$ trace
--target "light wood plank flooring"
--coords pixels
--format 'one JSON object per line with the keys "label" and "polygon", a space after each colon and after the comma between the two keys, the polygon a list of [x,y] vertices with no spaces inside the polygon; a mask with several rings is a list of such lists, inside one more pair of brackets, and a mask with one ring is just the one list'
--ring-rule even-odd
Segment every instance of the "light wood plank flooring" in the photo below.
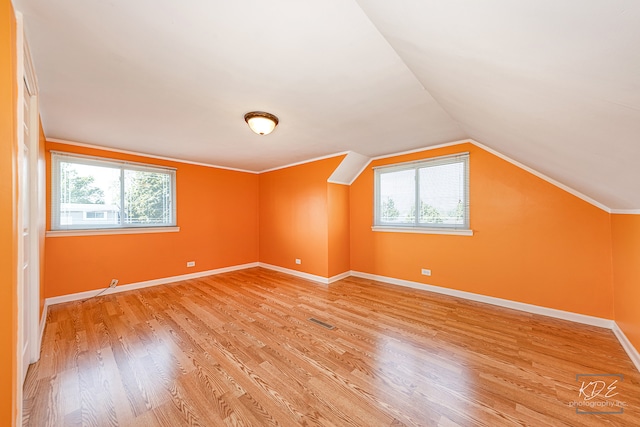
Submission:
{"label": "light wood plank flooring", "polygon": [[[514,425],[551,426],[588,426],[605,425],[640,426],[640,376],[611,331],[420,291],[351,278],[326,286],[260,268],[255,268],[49,307],[41,360],[30,367],[25,385],[24,426],[222,426],[226,425],[417,426],[491,426]],[[593,387],[580,389],[585,378],[596,385],[620,380],[611,391],[605,390],[589,402],[624,401],[623,414],[577,414],[572,402],[584,401],[584,394],[593,395]],[[580,407],[582,411],[619,411],[620,407]],[[331,331],[307,320],[312,317],[336,326]],[[581,374],[620,374],[624,377],[577,377]]]}

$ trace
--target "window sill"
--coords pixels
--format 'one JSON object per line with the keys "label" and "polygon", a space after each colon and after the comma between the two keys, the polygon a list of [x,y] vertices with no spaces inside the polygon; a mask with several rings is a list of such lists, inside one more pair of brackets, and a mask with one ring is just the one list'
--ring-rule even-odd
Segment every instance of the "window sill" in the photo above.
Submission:
{"label": "window sill", "polygon": [[148,227],[126,228],[98,229],[81,229],[59,230],[51,230],[46,232],[46,237],[61,237],[84,236],[109,235],[128,234],[139,234],[158,233],[179,232],[181,228],[176,226],[174,227]]}
{"label": "window sill", "polygon": [[372,231],[377,232],[411,233],[424,234],[456,235],[463,236],[473,236],[473,230],[469,229],[455,229],[433,228],[411,227],[403,227],[381,226],[372,226]]}

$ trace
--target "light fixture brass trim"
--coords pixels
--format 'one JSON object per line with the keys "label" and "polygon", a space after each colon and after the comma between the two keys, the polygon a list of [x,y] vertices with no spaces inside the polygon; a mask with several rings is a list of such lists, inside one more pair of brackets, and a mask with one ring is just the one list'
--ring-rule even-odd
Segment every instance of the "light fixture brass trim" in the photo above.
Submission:
{"label": "light fixture brass trim", "polygon": [[[271,133],[279,123],[279,119],[274,115],[270,113],[266,112],[258,111],[253,111],[245,114],[244,117],[245,122],[248,124],[252,131],[256,133],[261,135],[265,135]],[[262,132],[254,127],[250,121],[255,118],[263,118],[269,120],[273,123],[273,127],[269,130]]]}

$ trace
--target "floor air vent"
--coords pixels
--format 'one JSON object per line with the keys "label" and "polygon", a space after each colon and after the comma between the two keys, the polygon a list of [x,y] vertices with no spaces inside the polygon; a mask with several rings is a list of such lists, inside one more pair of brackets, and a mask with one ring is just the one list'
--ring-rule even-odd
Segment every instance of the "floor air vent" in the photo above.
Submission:
{"label": "floor air vent", "polygon": [[336,327],[334,326],[317,319],[312,317],[312,318],[307,319],[310,321],[327,329],[332,330]]}

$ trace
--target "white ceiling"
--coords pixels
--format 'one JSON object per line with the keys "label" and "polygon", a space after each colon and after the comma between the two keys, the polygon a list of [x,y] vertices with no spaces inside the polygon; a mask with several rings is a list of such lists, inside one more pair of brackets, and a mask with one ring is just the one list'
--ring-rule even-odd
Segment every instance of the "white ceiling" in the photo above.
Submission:
{"label": "white ceiling", "polygon": [[[446,0],[325,0],[318,2],[287,0],[258,1],[170,0],[15,0],[17,9],[23,12],[40,87],[42,121],[47,137],[248,170],[259,171],[348,150],[371,157],[468,138],[472,138],[614,209],[640,209],[640,67],[640,2],[636,0]],[[244,112],[260,109],[278,115],[280,124],[273,134],[263,137],[251,133],[243,120]]]}

